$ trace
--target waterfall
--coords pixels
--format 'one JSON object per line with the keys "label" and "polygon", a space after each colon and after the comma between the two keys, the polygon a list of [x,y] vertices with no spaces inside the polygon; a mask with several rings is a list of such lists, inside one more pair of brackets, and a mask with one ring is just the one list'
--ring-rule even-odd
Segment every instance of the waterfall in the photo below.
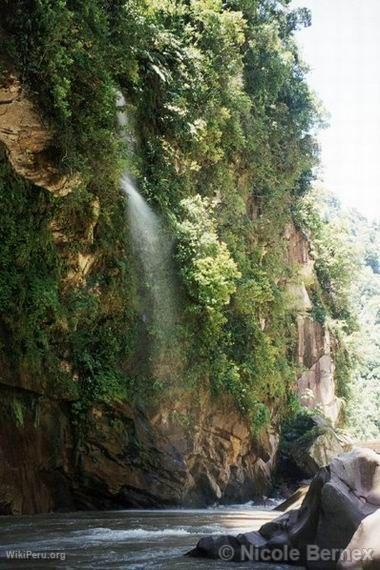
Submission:
{"label": "waterfall", "polygon": [[[159,217],[138,190],[136,185],[129,173],[125,171],[122,176],[121,187],[127,198],[127,217],[133,250],[140,263],[145,300],[142,317],[152,335],[153,341],[153,367],[171,368],[170,359],[171,348],[174,343],[175,331],[177,317],[177,305],[175,295],[175,274],[172,261],[172,243]],[[123,137],[130,147],[133,143],[126,133],[127,121],[127,116],[124,110],[125,102],[123,96],[119,95],[118,102],[118,112],[119,124],[124,130]]]}
{"label": "waterfall", "polygon": [[151,301],[152,323],[156,330],[156,334],[165,333],[170,336],[171,330],[175,323],[176,306],[173,294],[174,281],[174,274],[171,261],[171,243],[157,215],[138,191],[128,173],[124,173],[122,180],[122,188],[128,197],[127,215],[129,228],[132,239],[133,248],[140,260],[143,272],[146,288]]}

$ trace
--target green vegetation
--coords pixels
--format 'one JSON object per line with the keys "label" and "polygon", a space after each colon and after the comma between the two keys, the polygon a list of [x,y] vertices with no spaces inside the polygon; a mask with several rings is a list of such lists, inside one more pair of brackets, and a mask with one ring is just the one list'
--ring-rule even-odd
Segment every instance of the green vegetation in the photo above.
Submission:
{"label": "green vegetation", "polygon": [[[161,213],[177,239],[176,259],[184,287],[183,337],[188,359],[182,382],[209,388],[216,394],[231,393],[242,412],[249,417],[253,430],[259,430],[271,418],[276,421],[289,410],[295,377],[294,350],[296,326],[293,311],[288,307],[284,284],[293,274],[287,260],[284,230],[308,190],[316,160],[316,146],[311,134],[320,121],[292,35],[298,26],[310,24],[307,10],[290,11],[288,0],[191,0],[128,0],[77,2],[70,0],[22,0],[18,3],[2,0],[4,49],[55,132],[50,155],[63,171],[79,172],[83,185],[66,198],[56,199],[4,171],[2,197],[7,217],[0,253],[2,265],[1,321],[8,325],[7,349],[18,363],[37,360],[54,385],[61,376],[79,395],[72,409],[81,414],[93,400],[132,399],[152,391],[157,383],[136,368],[137,335],[147,334],[137,315],[138,300],[125,220],[125,203],[118,187],[122,165],[128,160],[143,193]],[[347,255],[318,244],[318,288],[315,292],[315,317],[322,322],[329,311],[335,318],[347,319],[341,269]],[[116,120],[116,93],[120,87],[125,95],[136,136],[135,154],[121,143]],[[68,279],[78,253],[92,257],[93,263],[84,280]],[[53,221],[65,238],[60,241],[53,238],[49,221]],[[12,275],[15,258],[20,260],[17,275]]]}
{"label": "green vegetation", "polygon": [[295,220],[310,235],[318,280],[313,290],[313,316],[322,323],[326,322],[334,334],[337,393],[347,404],[345,412],[347,426],[356,438],[363,439],[379,437],[380,431],[378,409],[380,400],[379,363],[380,350],[379,317],[380,298],[379,259],[379,227],[375,222],[371,223],[356,211],[344,209],[337,200],[325,192],[314,190],[298,203]]}
{"label": "green vegetation", "polygon": [[51,199],[47,193],[33,187],[15,175],[2,154],[0,177],[0,197],[2,205],[0,212],[0,309],[2,317],[1,322],[1,349],[11,360],[10,365],[21,372],[23,368],[30,369],[30,374],[41,372],[43,366],[57,367],[54,351],[50,349],[56,323],[61,316],[58,288],[59,263],[48,227],[51,216]]}
{"label": "green vegetation", "polygon": [[327,316],[340,323],[345,333],[350,334],[356,327],[356,310],[352,303],[352,285],[358,272],[360,263],[357,249],[352,242],[349,225],[342,215],[337,215],[339,208],[337,201],[322,190],[317,188],[311,191],[298,202],[295,214],[295,219],[299,226],[309,235],[312,247],[312,253],[315,260],[315,268],[318,284],[312,291],[315,315],[319,321],[325,321]]}
{"label": "green vegetation", "polygon": [[354,283],[353,300],[358,312],[359,330],[354,332],[349,339],[356,352],[356,360],[351,382],[349,386],[349,399],[347,409],[347,423],[354,437],[360,440],[371,439],[378,439],[380,435],[380,419],[379,415],[380,397],[380,267],[379,259],[380,243],[380,229],[378,223],[370,223],[356,212],[351,212],[347,215],[349,223],[351,239],[359,249],[360,268],[358,278]]}

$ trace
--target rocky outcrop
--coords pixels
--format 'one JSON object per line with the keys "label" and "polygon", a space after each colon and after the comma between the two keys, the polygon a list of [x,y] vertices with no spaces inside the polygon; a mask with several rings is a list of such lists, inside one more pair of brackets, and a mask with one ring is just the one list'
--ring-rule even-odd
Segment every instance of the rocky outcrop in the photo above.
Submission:
{"label": "rocky outcrop", "polygon": [[338,424],[343,401],[336,396],[335,373],[335,367],[331,344],[330,334],[327,328],[314,321],[309,317],[304,317],[300,316],[297,321],[298,327],[298,360],[301,366],[307,367],[306,369],[298,380],[298,391],[302,405],[312,409],[316,408],[320,411],[335,425]]}
{"label": "rocky outcrop", "polygon": [[[343,570],[359,570],[366,569],[379,570],[380,566],[380,509],[363,519],[347,547],[341,555],[338,564],[338,569]],[[355,553],[354,558],[350,553]]]}
{"label": "rocky outcrop", "polygon": [[9,161],[17,173],[33,183],[50,191],[55,195],[64,196],[80,183],[77,176],[62,175],[53,163],[49,156],[53,135],[49,127],[43,120],[37,108],[26,94],[17,76],[13,73],[9,72],[3,80],[0,89],[0,141],[5,147]]}
{"label": "rocky outcrop", "polygon": [[[275,520],[264,524],[259,531],[234,536],[206,537],[200,540],[196,548],[190,552],[188,556],[226,559],[224,553],[228,552],[231,560],[256,560],[260,561],[300,563],[309,568],[324,570],[336,568],[340,557],[342,561],[350,557],[347,553],[350,543],[372,545],[373,533],[377,523],[380,504],[380,456],[370,450],[357,449],[334,460],[328,468],[321,469],[315,477],[299,510],[291,510]],[[368,521],[358,525],[370,515],[374,515]],[[377,541],[369,548],[374,548],[378,545]]]}
{"label": "rocky outcrop", "polygon": [[[8,71],[3,79],[0,88],[0,142],[5,148],[8,159],[16,173],[40,187],[59,197],[65,196],[80,185],[81,179],[76,175],[63,174],[54,163],[51,156],[51,150],[54,134],[49,126],[43,118],[37,106],[26,93],[15,73]],[[84,284],[89,273],[95,262],[95,255],[87,251],[93,242],[93,234],[100,212],[100,204],[98,198],[94,197],[91,209],[93,217],[89,216],[86,233],[82,240],[84,246],[87,250],[72,252],[66,256],[66,264],[68,269],[64,284],[79,286]],[[66,244],[69,239],[57,220],[52,220],[51,229],[54,241],[60,247]]]}
{"label": "rocky outcrop", "polygon": [[256,495],[261,496],[268,488],[278,439],[270,432],[254,443],[246,423],[233,408],[231,402],[210,402],[204,399],[202,405],[192,411],[186,406],[173,413],[173,409],[161,407],[157,412],[148,414],[144,410],[124,404],[92,408],[85,424],[80,446],[76,443],[80,434],[76,433],[73,425],[69,402],[45,397],[24,389],[16,391],[3,385],[0,389],[3,401],[10,404],[0,417],[0,514],[34,513],[82,508],[90,509],[124,507],[154,507],[174,505],[207,505],[220,501],[228,502],[247,501]]}
{"label": "rocky outcrop", "polygon": [[284,442],[282,450],[282,461],[286,464],[282,465],[282,470],[289,470],[289,463],[292,463],[291,470],[297,472],[299,478],[311,478],[318,472],[320,468],[326,466],[335,458],[352,449],[352,440],[342,431],[332,427],[331,422],[321,415],[313,415],[308,418],[308,422],[307,431],[293,439],[288,437],[288,440]]}
{"label": "rocky outcrop", "polygon": [[327,327],[314,320],[311,315],[312,304],[307,289],[315,282],[314,269],[314,263],[309,251],[310,247],[307,237],[291,223],[286,227],[285,236],[287,243],[287,252],[289,264],[295,268],[295,278],[289,281],[287,285],[290,306],[297,312],[297,326],[298,336],[296,354],[296,359],[303,372],[298,379],[298,391],[302,404],[311,409],[318,408],[335,426],[339,421],[343,401],[336,396],[334,353],[333,341]]}

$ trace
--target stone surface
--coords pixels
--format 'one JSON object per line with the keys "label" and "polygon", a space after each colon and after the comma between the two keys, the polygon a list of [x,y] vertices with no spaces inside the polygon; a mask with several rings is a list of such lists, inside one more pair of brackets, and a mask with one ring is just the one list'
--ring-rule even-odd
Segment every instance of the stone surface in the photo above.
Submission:
{"label": "stone surface", "polygon": [[311,420],[315,426],[311,429],[308,434],[304,434],[289,444],[287,452],[289,458],[295,465],[302,477],[306,478],[313,477],[321,467],[327,466],[334,458],[352,449],[352,443],[349,437],[342,431],[332,427],[331,423],[322,416],[314,415]]}
{"label": "stone surface", "polygon": [[[192,404],[191,425],[186,424],[168,409],[161,408],[149,415],[143,410],[123,404],[94,407],[89,415],[84,438],[78,447],[75,429],[70,420],[69,402],[44,396],[33,391],[0,384],[1,398],[15,407],[0,415],[0,514],[34,513],[81,508],[90,509],[124,507],[151,507],[183,505],[206,506],[218,501],[227,502],[246,501],[263,494],[268,489],[277,440],[270,432],[259,441],[253,441],[246,423],[233,408],[229,401],[209,403],[206,399],[197,407]],[[17,396],[27,398],[20,413],[16,403]],[[187,407],[181,413],[191,413]]]}
{"label": "stone surface", "polygon": [[[94,491],[94,506],[101,507],[105,497],[126,506],[195,505],[201,506],[210,505],[218,501],[233,502],[248,500],[257,495],[262,495],[270,484],[271,466],[277,443],[268,435],[267,447],[255,448],[246,422],[233,409],[232,402],[220,402],[211,403],[205,398],[199,407],[177,409],[175,414],[169,409],[160,408],[155,414],[145,415],[142,410],[132,410],[124,406],[94,409],[91,430],[88,437],[86,453],[82,457],[81,473],[85,481],[92,486],[100,479],[106,486],[98,497]],[[259,461],[261,469],[256,468]]]}
{"label": "stone surface", "polygon": [[363,519],[347,547],[340,557],[338,565],[338,570],[352,570],[363,569],[380,570],[380,509]]}
{"label": "stone surface", "polygon": [[312,318],[311,313],[312,305],[307,289],[315,282],[314,269],[314,262],[310,253],[310,246],[307,236],[292,223],[286,227],[284,236],[287,243],[287,254],[289,265],[295,269],[296,277],[287,283],[288,301],[290,307],[297,312],[297,323],[298,339],[296,353],[296,358],[300,366],[304,371],[298,379],[298,391],[302,404],[311,409],[317,408],[335,425],[339,423],[342,405],[342,401],[336,396],[335,375],[333,348],[334,343],[326,326],[323,326]]}
{"label": "stone surface", "polygon": [[276,511],[285,512],[296,509],[300,508],[305,497],[310,487],[310,483],[304,483],[293,493],[284,501],[277,506],[274,510]]}
{"label": "stone surface", "polygon": [[49,158],[49,150],[52,140],[52,133],[49,127],[43,120],[39,113],[37,108],[27,96],[18,79],[14,73],[9,72],[0,89],[0,142],[4,145],[10,162],[17,173],[35,184],[48,190],[57,195],[64,196],[80,183],[78,176],[65,176],[60,173]]}
{"label": "stone surface", "polygon": [[[258,533],[246,533],[238,536],[204,537],[188,555],[198,557],[221,558],[220,549],[224,545],[233,550],[231,560],[242,560],[246,550],[242,547],[250,543],[255,547],[256,559],[267,553],[283,553],[283,562],[289,562],[288,556],[291,549],[295,549],[300,555],[299,561],[308,568],[326,570],[335,568],[344,549],[357,545],[373,548],[380,553],[379,545],[380,471],[380,456],[371,450],[358,448],[333,460],[328,468],[322,468],[314,478],[300,508],[296,510],[291,510],[262,526]],[[329,558],[317,558],[310,555],[310,546],[321,551],[326,550],[329,554]],[[361,566],[345,566],[340,563],[341,568],[361,568]]]}
{"label": "stone surface", "polygon": [[[74,452],[68,404],[39,396],[25,400],[22,407],[16,408],[15,392],[0,385],[0,400],[11,402],[9,411],[0,413],[0,514],[27,514],[64,509],[73,510],[74,503],[70,489],[70,473],[72,473]],[[8,414],[14,412],[15,417],[10,418]]]}
{"label": "stone surface", "polygon": [[302,404],[311,409],[318,408],[335,426],[339,421],[342,406],[342,402],[336,395],[336,388],[334,376],[335,372],[335,367],[331,344],[330,335],[327,328],[314,321],[309,317],[305,317],[299,316],[297,320],[298,330],[298,359],[299,363],[307,368],[298,380],[298,391],[300,398]]}

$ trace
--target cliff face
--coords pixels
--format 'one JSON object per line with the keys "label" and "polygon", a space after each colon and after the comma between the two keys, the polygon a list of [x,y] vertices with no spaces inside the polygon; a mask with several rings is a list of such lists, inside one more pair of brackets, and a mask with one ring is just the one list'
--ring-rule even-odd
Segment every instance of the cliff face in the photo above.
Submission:
{"label": "cliff face", "polygon": [[[82,438],[72,420],[71,401],[63,391],[49,385],[45,378],[26,371],[16,372],[4,361],[0,381],[1,398],[5,412],[0,415],[0,514],[37,513],[60,509],[160,506],[167,505],[208,505],[220,500],[245,501],[268,490],[278,437],[269,430],[259,439],[253,442],[248,424],[235,409],[231,400],[211,402],[206,392],[198,401],[146,411],[123,404],[93,407],[82,422],[86,425],[85,434]],[[55,195],[65,195],[79,182],[74,178],[62,177],[48,159],[48,149],[52,134],[44,124],[37,109],[26,97],[17,78],[11,74],[0,92],[2,107],[0,126],[0,139],[6,149],[8,159],[17,173]],[[96,258],[83,252],[66,255],[67,268],[63,285],[77,287],[85,283],[86,275]],[[50,225],[54,242],[59,247],[67,241],[64,228],[54,218]],[[91,243],[100,205],[95,200],[92,205],[93,216],[88,219],[84,232]],[[68,362],[62,361],[62,366],[70,366]]]}
{"label": "cliff face", "polygon": [[289,293],[293,300],[297,315],[297,339],[296,358],[302,372],[297,381],[297,390],[302,404],[311,409],[318,409],[335,425],[339,422],[342,405],[342,400],[336,396],[334,353],[334,340],[331,336],[327,326],[321,324],[311,317],[312,303],[309,296],[308,289],[315,282],[314,263],[310,255],[310,245],[306,236],[292,224],[286,228],[285,235],[288,245],[288,259],[290,264],[295,264],[298,275],[297,283],[288,283]]}
{"label": "cliff face", "polygon": [[[10,403],[22,400],[27,411],[19,422],[3,414],[0,419],[0,514],[37,513],[60,509],[134,507],[154,507],[174,505],[208,505],[217,502],[243,502],[264,494],[270,489],[272,471],[275,464],[278,436],[273,429],[265,430],[260,437],[252,438],[247,421],[241,417],[230,400],[211,401],[204,395],[186,403],[163,407],[149,412],[123,404],[93,407],[89,413],[85,438],[78,443],[78,435],[71,421],[70,402],[52,397],[35,378],[24,379],[18,386],[9,378],[2,376],[0,389],[2,400]],[[317,365],[311,360],[303,360],[304,365],[311,364],[311,369],[305,372],[298,382],[301,398],[306,392],[311,406],[326,404],[326,413],[330,412],[329,402],[324,399],[321,384],[334,396],[334,384],[332,376],[319,376],[318,361],[331,358],[329,354],[305,352],[298,357],[318,358]],[[302,342],[322,351],[324,332],[309,320],[303,321]],[[305,393],[305,378],[309,379]]]}
{"label": "cliff face", "polygon": [[79,182],[78,177],[68,176],[63,176],[49,159],[49,148],[52,144],[53,134],[49,128],[43,121],[38,110],[25,93],[17,76],[13,73],[7,73],[0,89],[0,141],[5,146],[8,158],[15,171],[20,175],[31,181],[36,185],[47,189],[54,194],[63,196],[69,193]]}
{"label": "cliff face", "polygon": [[[317,150],[312,137],[318,119],[293,39],[294,30],[307,19],[303,11],[292,13],[282,3],[246,2],[143,3],[133,0],[126,3],[48,4],[22,2],[20,11],[5,3],[0,33],[4,56],[14,64],[14,72],[0,60],[0,198],[0,422],[0,512],[41,512],[53,509],[96,508],[119,506],[204,505],[219,501],[241,501],[267,492],[276,458],[281,421],[293,410],[295,386],[309,407],[321,407],[335,422],[339,405],[334,395],[333,344],[324,325],[314,320],[311,290],[314,273],[307,240],[291,222],[302,197],[308,190]],[[126,213],[128,201],[119,188],[125,162],[136,179],[142,202],[145,198],[175,240],[173,281],[180,314],[165,337],[163,320],[149,318],[155,295],[157,255],[147,269],[136,254],[138,238],[129,230]],[[117,121],[117,90],[121,90],[127,102],[128,125],[122,133]],[[134,125],[135,145],[126,142]]]}
{"label": "cliff face", "polygon": [[[32,390],[18,390],[1,384],[2,399],[11,402],[21,398],[27,403],[27,410],[22,419],[22,425],[16,425],[7,417],[1,416],[0,448],[1,452],[0,491],[0,514],[36,513],[62,509],[66,510],[126,507],[154,507],[174,505],[191,505],[204,506],[219,501],[235,502],[246,501],[261,495],[269,488],[271,471],[278,438],[272,433],[263,434],[261,438],[253,442],[246,424],[233,409],[231,402],[202,403],[198,408],[192,405],[190,409],[160,409],[153,415],[147,415],[141,410],[122,404],[114,406],[100,406],[92,409],[88,419],[88,431],[80,444],[71,422],[69,403],[37,394]],[[191,413],[191,426],[178,421],[178,414]]]}
{"label": "cliff face", "polygon": [[[266,428],[260,436],[252,437],[249,425],[228,397],[211,398],[209,393],[194,394],[181,403],[163,404],[146,409],[121,403],[91,406],[84,421],[85,428],[82,433],[73,420],[71,403],[74,397],[47,384],[43,376],[14,370],[9,362],[3,362],[0,389],[4,412],[0,417],[0,514],[38,513],[59,509],[163,506],[168,505],[208,505],[217,501],[232,502],[246,501],[268,491],[278,443],[278,435],[274,428]],[[307,239],[292,226],[286,229],[289,264],[295,265],[302,280],[287,284],[297,312],[298,339],[297,358],[304,371],[297,382],[301,398],[310,407],[320,406],[334,422],[338,417],[339,403],[335,396],[333,375],[334,369],[328,331],[309,317],[310,302],[305,284],[314,274]],[[8,158],[17,173],[53,194],[60,195],[68,193],[79,180],[60,176],[49,160],[47,150],[51,136],[33,105],[25,96],[17,79],[12,75],[1,91],[0,139],[6,149]],[[63,285],[77,287],[85,283],[87,273],[97,258],[84,250],[66,257],[67,267]],[[95,198],[91,205],[91,213],[83,230],[86,244],[91,244],[101,205]],[[49,225],[54,241],[59,246],[67,241],[64,230],[56,219]],[[63,359],[61,366],[70,369],[70,364]]]}

